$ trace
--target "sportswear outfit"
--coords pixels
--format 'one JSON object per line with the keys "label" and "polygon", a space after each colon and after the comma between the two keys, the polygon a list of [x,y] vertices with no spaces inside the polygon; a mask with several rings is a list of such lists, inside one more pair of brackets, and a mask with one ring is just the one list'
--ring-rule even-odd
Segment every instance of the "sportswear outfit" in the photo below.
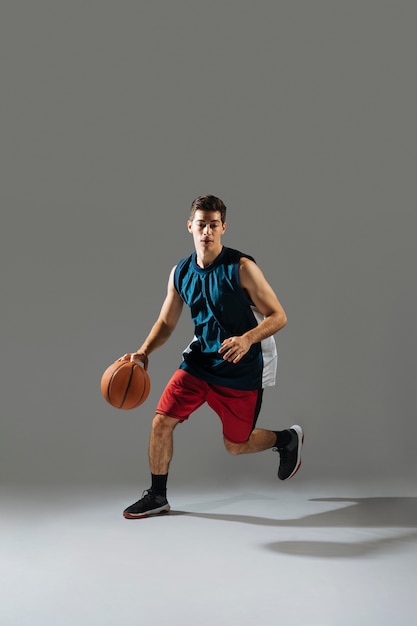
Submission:
{"label": "sportswear outfit", "polygon": [[[236,363],[226,362],[218,352],[224,340],[234,336],[240,336],[257,326],[264,318],[239,283],[239,265],[243,257],[254,261],[253,257],[224,246],[213,263],[203,269],[198,265],[196,251],[179,261],[174,271],[173,279],[175,288],[182,299],[189,306],[194,326],[194,337],[184,351],[181,364],[168,383],[159,401],[156,412],[183,421],[194,411],[206,401],[221,418],[224,436],[233,443],[243,443],[247,441],[254,427],[261,408],[263,387],[275,385],[277,365],[277,353],[275,341],[272,336],[252,345],[247,353]],[[166,499],[154,502],[153,510],[149,508],[154,494],[149,490],[144,493],[144,497],[124,512],[125,517],[145,517],[152,514],[167,512],[170,508]],[[291,443],[282,454],[281,464],[292,443],[296,441],[297,468],[292,467],[292,457],[290,471],[285,471],[280,478],[287,479],[299,469],[302,438],[301,427],[292,427],[289,439]],[[130,510],[136,507],[137,511]]]}

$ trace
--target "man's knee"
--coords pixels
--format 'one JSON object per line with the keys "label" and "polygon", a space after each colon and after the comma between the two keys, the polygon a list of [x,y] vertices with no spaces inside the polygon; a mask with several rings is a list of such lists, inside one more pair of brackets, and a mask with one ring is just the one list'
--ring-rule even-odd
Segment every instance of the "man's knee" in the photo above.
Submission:
{"label": "man's knee", "polygon": [[238,444],[240,443],[234,443],[230,441],[226,438],[224,436],[224,444],[228,452],[233,455],[238,455],[244,453],[246,443]]}
{"label": "man's knee", "polygon": [[152,424],[152,428],[154,432],[167,432],[172,431],[175,427],[180,421],[175,418],[157,413],[156,413],[153,419]]}

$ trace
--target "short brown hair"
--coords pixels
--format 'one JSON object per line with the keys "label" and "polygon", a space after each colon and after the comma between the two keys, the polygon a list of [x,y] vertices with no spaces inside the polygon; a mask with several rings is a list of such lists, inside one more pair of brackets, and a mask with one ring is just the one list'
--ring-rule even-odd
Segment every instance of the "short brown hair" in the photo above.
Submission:
{"label": "short brown hair", "polygon": [[191,222],[194,218],[196,210],[209,211],[215,211],[220,213],[222,223],[225,223],[226,217],[226,207],[221,199],[212,195],[203,195],[194,199],[191,206],[190,216],[189,218]]}

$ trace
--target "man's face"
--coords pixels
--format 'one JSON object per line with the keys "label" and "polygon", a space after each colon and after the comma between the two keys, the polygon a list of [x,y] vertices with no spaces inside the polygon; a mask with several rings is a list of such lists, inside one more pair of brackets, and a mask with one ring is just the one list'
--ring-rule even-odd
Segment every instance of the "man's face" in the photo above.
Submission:
{"label": "man's face", "polygon": [[226,224],[221,222],[221,214],[217,211],[211,211],[197,210],[192,221],[188,221],[187,226],[189,231],[193,236],[195,247],[199,249],[217,251],[220,246],[221,248],[221,238],[226,229]]}

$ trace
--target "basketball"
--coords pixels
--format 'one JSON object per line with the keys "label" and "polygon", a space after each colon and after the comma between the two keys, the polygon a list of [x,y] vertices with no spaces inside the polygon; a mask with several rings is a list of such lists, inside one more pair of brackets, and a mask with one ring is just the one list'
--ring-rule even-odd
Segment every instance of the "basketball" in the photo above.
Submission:
{"label": "basketball", "polygon": [[102,375],[101,382],[101,392],[107,402],[117,409],[128,410],[136,408],[146,401],[150,391],[150,379],[148,374],[142,366],[130,361],[116,361],[109,366]]}

